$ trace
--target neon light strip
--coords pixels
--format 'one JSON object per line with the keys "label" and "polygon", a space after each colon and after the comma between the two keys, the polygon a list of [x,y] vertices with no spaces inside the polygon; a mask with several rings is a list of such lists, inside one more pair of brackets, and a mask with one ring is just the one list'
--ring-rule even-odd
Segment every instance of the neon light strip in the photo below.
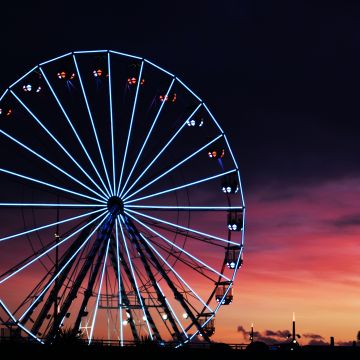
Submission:
{"label": "neon light strip", "polygon": [[79,229],[72,233],[68,236],[45,251],[41,254],[36,257],[29,262],[25,264],[14,272],[10,274],[6,277],[0,281],[0,285],[1,284],[5,282],[12,277],[38,260],[57,247],[75,235],[94,222],[98,220],[101,216],[105,215],[106,212],[104,212],[88,223],[83,226]]}
{"label": "neon light strip", "polygon": [[111,69],[110,53],[109,52],[107,56],[108,64],[108,72],[109,78],[108,76],[109,84],[109,104],[110,112],[111,132],[111,143],[112,159],[113,187],[113,194],[115,194],[116,190],[116,184],[115,175],[116,177],[115,170],[115,159],[114,140],[114,136],[113,115],[112,94]]}
{"label": "neon light strip", "polygon": [[2,300],[0,300],[0,304],[8,315],[13,321],[16,324],[24,331],[29,335],[34,338],[34,339],[42,344],[44,344],[44,342],[38,338],[31,332],[28,330],[21,324],[19,322],[13,315],[8,308],[7,308]]}
{"label": "neon light strip", "polygon": [[1,94],[0,101],[1,101],[5,95],[6,95],[9,90],[7,88],[2,95]]}
{"label": "neon light strip", "polygon": [[210,312],[214,312],[211,309],[200,297],[187,283],[178,273],[167,261],[142,234],[140,234],[141,236],[152,249],[160,258],[169,268],[183,283],[195,296]]}
{"label": "neon light strip", "polygon": [[109,186],[110,194],[111,192],[111,186],[108,174],[103,155],[99,141],[97,133],[95,126],[90,108],[86,94],[80,73],[75,55],[73,55],[73,58],[80,84],[84,98],[88,113],[91,123],[94,134],[99,152],[103,166],[108,184]]}
{"label": "neon light strip", "polygon": [[124,207],[127,208],[147,209],[162,210],[184,210],[215,211],[224,210],[229,211],[236,210],[240,211],[244,208],[240,206],[157,206],[137,205],[129,205]]}
{"label": "neon light strip", "polygon": [[[143,197],[134,199],[129,201],[124,201],[124,204],[128,204],[142,200],[153,197],[161,195],[169,192],[173,192],[181,189],[195,185],[215,179],[223,176],[238,171],[235,169],[229,171],[209,177],[205,178],[192,182],[176,187],[166,190],[153,194],[148,195]],[[127,206],[130,207],[134,207],[132,206]]]}
{"label": "neon light strip", "polygon": [[82,54],[97,53],[101,53],[108,52],[108,50],[85,50],[83,51],[75,51],[72,53],[77,54]]}
{"label": "neon light strip", "polygon": [[169,225],[173,227],[182,229],[188,231],[207,237],[226,243],[226,244],[239,245],[238,243],[221,238],[216,236],[199,231],[198,231],[194,229],[183,226],[173,223],[148,215],[132,210],[128,209],[129,212],[134,213],[136,214],[150,219],[156,221]]}
{"label": "neon light strip", "polygon": [[120,178],[117,191],[117,195],[119,195],[122,180],[124,169],[125,164],[127,156],[129,143],[132,130],[132,128],[135,112],[139,90],[140,85],[141,81],[140,80],[142,76],[144,61],[142,61],[141,66],[139,73],[135,96],[133,106],[129,129],[127,139],[124,157],[123,160],[122,165]]}
{"label": "neon light strip", "polygon": [[[129,174],[121,192],[119,196],[121,197],[135,168],[144,149],[151,134],[160,114],[166,102],[167,101],[163,101],[157,113],[150,129],[147,134],[147,136],[140,150],[131,170]],[[165,96],[166,98],[168,97],[175,80],[176,79],[173,79],[167,91]]]}
{"label": "neon light strip", "polygon": [[99,207],[103,208],[106,207],[105,204],[78,204],[72,203],[67,204],[49,203],[0,203],[0,207],[54,207],[75,208],[95,208]]}
{"label": "neon light strip", "polygon": [[91,182],[106,196],[110,196],[110,194],[107,189],[105,184],[98,171],[95,165],[78,134],[74,126],[66,112],[55,92],[52,86],[48,80],[45,73],[42,69],[41,66],[39,69],[55,99],[59,106],[62,112],[71,128],[79,143],[91,164],[97,175],[107,193],[105,193],[103,189],[89,176],[88,177]]}
{"label": "neon light strip", "polygon": [[[127,245],[123,229],[118,215],[118,224],[120,227],[121,232],[127,255],[132,274],[136,288],[136,291],[138,295],[139,301],[141,305],[145,319],[149,332],[149,334],[152,341],[153,337],[152,333],[147,317],[144,306],[139,288],[136,279],[129,251]],[[121,215],[120,214],[121,221],[125,222],[124,221]]]}
{"label": "neon light strip", "polygon": [[175,79],[190,92],[195,98],[201,102],[202,102],[202,99],[197,96],[189,87],[178,78]]}
{"label": "neon light strip", "polygon": [[137,56],[131,55],[124,53],[116,51],[110,50],[109,51],[109,52],[115,54],[124,56],[129,57],[135,59],[142,60],[142,58]]}
{"label": "neon light strip", "polygon": [[33,67],[33,68],[21,77],[11,85],[9,87],[10,91],[13,86],[14,86],[26,77],[31,73],[38,67],[36,66]]}
{"label": "neon light strip", "polygon": [[92,322],[89,339],[88,344],[89,345],[90,345],[92,341],[93,333],[96,321],[97,314],[100,298],[104,276],[105,272],[108,253],[110,242],[110,237],[108,240],[105,257],[104,260],[102,272],[99,286],[98,293],[96,301],[95,309]]}
{"label": "neon light strip", "polygon": [[40,63],[39,66],[42,66],[49,63],[57,60],[63,58],[72,54],[73,53],[69,52],[65,54],[54,58],[50,60]]}
{"label": "neon light strip", "polygon": [[121,280],[120,259],[119,241],[118,230],[118,226],[115,226],[116,244],[117,259],[118,285],[119,306],[119,311],[120,331],[120,346],[124,346],[123,328],[123,324],[122,303],[121,284]]}
{"label": "neon light strip", "polygon": [[22,101],[11,89],[10,91],[13,95],[28,112],[34,119],[46,132],[56,143],[65,153],[76,165],[89,179],[89,175],[87,173],[75,159],[57,139],[42,123],[31,111]]}
{"label": "neon light strip", "polygon": [[187,122],[197,111],[201,106],[201,104],[200,103],[197,107],[187,119],[183,124],[177,131],[163,148],[151,162],[145,169],[141,174],[132,184],[129,188],[122,196],[125,200],[128,193],[136,184],[143,176],[148,170],[155,162],[158,158],[166,149],[172,142],[177,136],[180,132],[185,126]]}
{"label": "neon light strip", "polygon": [[171,77],[175,77],[174,75],[161,67],[148,60],[144,59],[144,61],[158,69],[167,74],[171,76]]}
{"label": "neon light strip", "polygon": [[136,194],[145,189],[169,173],[189,160],[202,151],[208,147],[224,135],[221,134],[215,138],[184,159],[154,179],[130,195],[125,198],[125,200],[126,200],[132,197]]}
{"label": "neon light strip", "polygon": [[39,180],[23,175],[7,170],[0,168],[0,172],[6,173],[12,175],[37,183],[66,192],[82,197],[102,203],[105,203],[105,201],[95,198],[86,195],[70,190],[64,188]]}
{"label": "neon light strip", "polygon": [[33,307],[36,303],[39,298],[49,289],[52,284],[64,270],[68,265],[77,255],[86,244],[93,235],[105,220],[107,216],[104,216],[103,220],[99,223],[86,239],[83,243],[74,253],[64,265],[56,274],[46,286],[35,299],[31,305],[28,308],[22,315],[19,319],[20,322]]}
{"label": "neon light strip", "polygon": [[222,129],[209,109],[205,103],[203,104],[205,108],[216,125],[223,134],[223,130]]}
{"label": "neon light strip", "polygon": [[39,158],[65,175],[97,196],[106,200],[106,198],[105,197],[89,187],[85,184],[52,162],[40,154],[35,151],[7,133],[0,129],[0,133],[31,153]]}

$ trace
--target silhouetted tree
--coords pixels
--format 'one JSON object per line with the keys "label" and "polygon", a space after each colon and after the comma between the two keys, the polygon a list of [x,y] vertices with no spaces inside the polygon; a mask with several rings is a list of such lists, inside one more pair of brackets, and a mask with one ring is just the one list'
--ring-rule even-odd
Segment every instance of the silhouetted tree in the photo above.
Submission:
{"label": "silhouetted tree", "polygon": [[68,346],[79,345],[83,343],[81,337],[78,332],[75,331],[71,328],[61,328],[63,329],[59,329],[59,331],[53,342],[54,345],[63,345]]}

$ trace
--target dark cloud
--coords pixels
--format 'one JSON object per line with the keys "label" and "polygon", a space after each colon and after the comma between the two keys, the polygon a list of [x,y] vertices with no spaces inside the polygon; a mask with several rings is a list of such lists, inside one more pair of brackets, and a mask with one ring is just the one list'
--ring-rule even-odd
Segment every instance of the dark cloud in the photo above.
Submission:
{"label": "dark cloud", "polygon": [[341,228],[345,228],[354,227],[360,226],[360,213],[355,213],[357,214],[352,214],[343,216],[331,222],[333,226]]}
{"label": "dark cloud", "polygon": [[[286,330],[277,330],[267,329],[260,332],[254,332],[254,340],[264,342],[269,345],[274,344],[282,343],[287,341],[287,340],[291,335],[290,331]],[[306,344],[307,340],[309,345],[329,345],[329,343],[325,341],[324,337],[322,335],[313,333],[306,333],[301,335],[301,337]],[[249,336],[249,332],[240,324],[237,329],[242,335],[246,340]],[[343,342],[344,346],[352,345],[352,342]]]}
{"label": "dark cloud", "polygon": [[265,336],[274,336],[282,338],[288,338],[288,337],[290,334],[291,333],[287,330],[280,330],[276,331],[270,330],[265,330],[264,332]]}
{"label": "dark cloud", "polygon": [[316,340],[312,339],[314,340],[310,340],[308,344],[308,345],[321,346],[327,345],[328,347],[329,343],[328,342],[321,340]]}
{"label": "dark cloud", "polygon": [[243,337],[247,337],[249,334],[250,333],[246,330],[245,329],[242,325],[239,325],[237,329],[237,331],[241,333]]}
{"label": "dark cloud", "polygon": [[341,342],[336,342],[336,345],[341,346],[353,346],[353,341],[339,341]]}
{"label": "dark cloud", "polygon": [[324,339],[321,335],[317,334],[309,333],[304,333],[306,334],[302,334],[302,337],[315,340],[324,340]]}
{"label": "dark cloud", "polygon": [[[283,342],[287,339],[290,334],[291,333],[287,330],[276,330],[276,331],[269,329],[263,331],[262,332],[254,331],[254,340],[259,341],[261,341],[269,345]],[[245,339],[249,338],[250,332],[245,329],[242,325],[238,325],[237,331],[241,333],[244,339]]]}
{"label": "dark cloud", "polygon": [[271,345],[276,344],[280,342],[278,338],[267,336],[263,336],[261,335],[253,338],[257,341],[258,341],[266,343],[267,345]]}

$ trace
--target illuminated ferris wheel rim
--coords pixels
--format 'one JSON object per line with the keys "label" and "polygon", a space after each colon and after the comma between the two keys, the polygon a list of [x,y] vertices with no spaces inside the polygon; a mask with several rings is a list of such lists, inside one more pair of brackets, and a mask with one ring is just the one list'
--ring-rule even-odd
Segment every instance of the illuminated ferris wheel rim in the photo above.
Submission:
{"label": "illuminated ferris wheel rim", "polygon": [[[163,99],[167,100],[170,94],[170,90],[174,82],[178,82],[194,96],[199,102],[198,106],[183,124],[170,141],[187,125],[193,126],[190,119],[200,106],[204,107],[221,133],[215,138],[182,161],[165,173],[159,176],[148,184],[135,191],[130,192],[139,179],[129,187],[126,188],[136,165],[140,158],[163,106],[167,102],[162,100],[162,104],[147,137],[127,178],[123,184],[124,167],[126,160],[133,121],[141,81],[136,82],[136,92],[124,157],[121,168],[120,180],[116,182],[114,147],[114,138],[112,133],[112,161],[113,177],[109,176],[104,160],[101,154],[106,177],[99,178],[102,186],[92,181],[97,190],[77,181],[91,192],[92,196],[76,193],[82,198],[97,202],[92,204],[68,204],[0,203],[0,207],[31,207],[40,208],[44,207],[83,208],[99,208],[85,215],[97,215],[96,219],[102,219],[96,230],[110,216],[114,220],[116,231],[122,232],[126,222],[125,217],[130,221],[138,223],[147,228],[148,226],[134,217],[138,215],[156,221],[161,221],[161,219],[140,213],[137,211],[148,209],[160,211],[213,211],[242,212],[242,239],[240,244],[214,236],[211,236],[218,240],[227,241],[229,245],[239,246],[239,255],[235,263],[230,266],[234,269],[232,277],[226,279],[229,285],[218,305],[207,319],[200,327],[204,328],[211,321],[217,312],[231,288],[241,260],[244,242],[244,236],[245,206],[238,165],[231,149],[226,135],[204,102],[186,85],[176,76],[150,61],[143,58],[111,50],[92,50],[88,51],[78,51],[70,52],[38,64],[7,88],[1,97],[0,101],[10,92],[19,102],[25,108],[35,117],[13,90],[15,86],[29,75],[35,71],[40,71],[50,89],[57,101],[69,123],[71,123],[41,67],[66,57],[73,57],[91,121],[91,115],[76,60],[76,54],[106,53],[108,58],[109,74],[109,87],[111,88],[110,54],[118,55],[141,61],[139,78],[140,80],[144,64],[149,64],[169,76],[173,79],[169,88]],[[137,198],[132,197],[194,156],[203,151],[220,138],[225,141],[235,167],[229,171],[173,188],[148,196]],[[218,178],[237,173],[239,191],[241,198],[241,206],[189,206],[137,205],[138,201],[161,195],[165,193],[169,193],[204,182]],[[1,299],[0,304],[14,321],[28,334],[41,342],[39,338],[20,323],[21,318],[16,319]],[[26,180],[38,182],[38,180],[0,168],[0,172],[10,175],[21,177]],[[72,192],[65,188],[55,187],[50,184],[42,182],[46,186],[50,186],[60,191]],[[113,130],[112,100],[110,92],[111,127]],[[167,147],[169,142],[148,166],[150,167]],[[223,193],[229,193],[234,190],[230,187],[223,187]],[[200,332],[199,328],[192,336],[186,339],[184,343],[190,340]],[[210,236],[212,235],[195,230],[200,235]],[[35,90],[27,86],[23,91],[30,91]],[[0,238],[0,242],[10,239],[11,237]],[[143,235],[139,232],[140,237],[147,241]],[[29,149],[36,156],[42,156]],[[51,163],[46,158],[42,157],[44,161]],[[194,230],[182,227],[189,232]],[[173,226],[177,225],[162,221]],[[210,152],[209,157],[214,156]],[[217,271],[220,276],[225,277]],[[0,284],[5,281],[1,279]],[[101,150],[98,142],[100,154]],[[238,230],[232,228],[228,230]]]}

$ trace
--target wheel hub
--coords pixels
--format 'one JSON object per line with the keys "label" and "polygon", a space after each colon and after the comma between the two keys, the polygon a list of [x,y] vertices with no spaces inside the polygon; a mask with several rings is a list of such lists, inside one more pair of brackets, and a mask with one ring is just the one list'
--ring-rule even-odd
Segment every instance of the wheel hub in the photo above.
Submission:
{"label": "wheel hub", "polygon": [[111,214],[116,216],[120,214],[123,214],[124,210],[124,207],[123,202],[121,198],[117,196],[113,196],[109,198],[107,204],[108,209]]}

